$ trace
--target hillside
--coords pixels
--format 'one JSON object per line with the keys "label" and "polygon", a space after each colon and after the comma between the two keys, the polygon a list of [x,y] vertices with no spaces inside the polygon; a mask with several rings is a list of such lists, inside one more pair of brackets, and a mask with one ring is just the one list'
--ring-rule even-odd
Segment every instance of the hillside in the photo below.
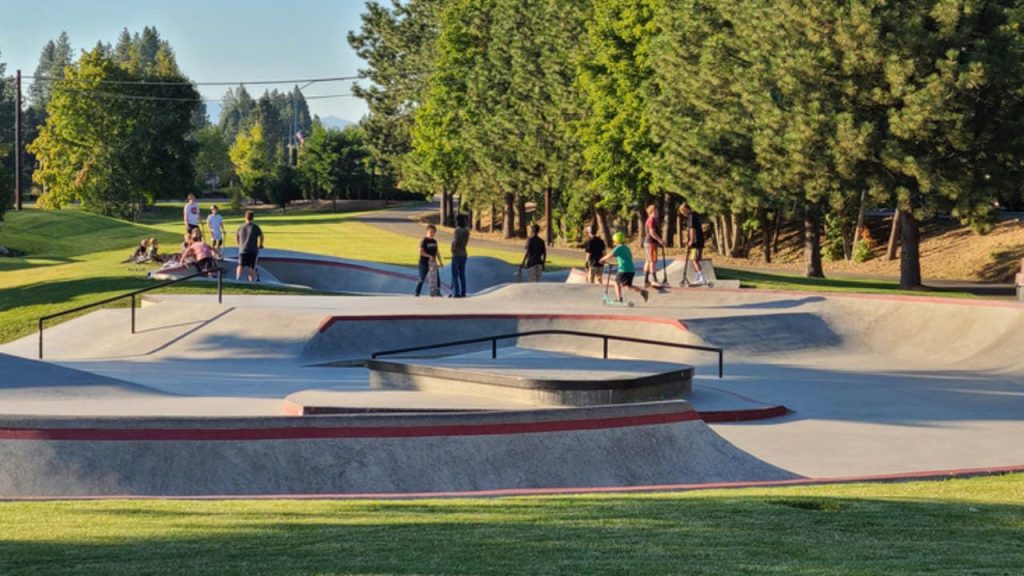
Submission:
{"label": "hillside", "polygon": [[[1001,222],[991,231],[985,234],[978,234],[949,220],[934,220],[922,226],[921,259],[922,274],[925,279],[968,280],[1000,283],[1013,282],[1015,274],[1020,271],[1020,261],[1024,256],[1024,220],[1009,219]],[[869,218],[868,225],[876,245],[872,252],[873,258],[865,262],[824,261],[825,274],[848,274],[899,277],[899,258],[889,261],[885,256],[891,217]],[[780,254],[774,255],[772,264],[763,264],[761,246],[755,245],[747,259],[735,259],[712,254],[713,258],[722,265],[747,266],[792,271],[802,271],[804,263],[801,230],[798,226],[789,226],[783,233],[780,244]]]}

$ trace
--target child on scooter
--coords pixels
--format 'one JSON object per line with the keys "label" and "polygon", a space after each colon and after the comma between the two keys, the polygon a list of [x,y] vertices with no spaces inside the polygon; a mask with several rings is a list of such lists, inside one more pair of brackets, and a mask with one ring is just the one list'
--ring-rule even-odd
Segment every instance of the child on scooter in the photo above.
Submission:
{"label": "child on scooter", "polygon": [[631,252],[629,248],[625,243],[625,235],[620,231],[613,234],[613,240],[616,245],[614,249],[599,261],[603,264],[608,262],[613,258],[617,259],[618,270],[618,274],[615,279],[615,290],[617,302],[623,302],[622,293],[623,286],[631,290],[639,292],[645,303],[649,298],[649,294],[647,290],[633,286],[633,281],[635,274],[635,269]]}

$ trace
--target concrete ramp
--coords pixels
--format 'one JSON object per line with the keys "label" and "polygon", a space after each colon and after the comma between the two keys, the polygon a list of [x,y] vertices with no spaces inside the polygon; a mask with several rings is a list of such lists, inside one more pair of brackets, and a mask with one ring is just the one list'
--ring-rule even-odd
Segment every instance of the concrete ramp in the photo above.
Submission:
{"label": "concrete ramp", "polygon": [[796,479],[795,475],[768,464],[732,446],[708,428],[685,401],[675,401],[619,406],[506,412],[327,416],[267,419],[74,419],[10,417],[0,418],[0,497],[273,495],[442,492],[525,488],[638,486]]}

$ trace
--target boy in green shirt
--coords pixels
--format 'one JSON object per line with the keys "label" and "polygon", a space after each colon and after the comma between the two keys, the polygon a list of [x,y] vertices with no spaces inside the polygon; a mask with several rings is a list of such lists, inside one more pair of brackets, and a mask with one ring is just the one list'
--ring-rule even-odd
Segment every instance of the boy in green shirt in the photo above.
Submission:
{"label": "boy in green shirt", "polygon": [[638,288],[632,285],[635,273],[635,269],[631,252],[629,248],[625,243],[625,235],[621,232],[616,232],[613,236],[613,240],[616,245],[614,249],[600,260],[601,264],[607,263],[613,258],[617,259],[618,273],[616,277],[615,290],[617,301],[622,302],[622,290],[623,286],[640,293],[644,301],[647,302],[649,298],[649,294],[647,290]]}

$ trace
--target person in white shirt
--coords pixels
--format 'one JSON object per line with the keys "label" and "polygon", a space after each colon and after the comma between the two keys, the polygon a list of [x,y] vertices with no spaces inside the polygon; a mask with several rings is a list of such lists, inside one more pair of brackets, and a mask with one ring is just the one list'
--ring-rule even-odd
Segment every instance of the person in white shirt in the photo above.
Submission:
{"label": "person in white shirt", "polygon": [[219,212],[218,206],[214,205],[211,208],[211,213],[207,219],[207,227],[209,231],[211,239],[211,246],[217,259],[221,258],[221,252],[223,245],[223,241],[225,232],[223,224],[223,219]]}
{"label": "person in white shirt", "polygon": [[191,234],[191,230],[199,228],[200,220],[200,209],[194,195],[190,193],[187,197],[188,201],[184,208],[183,217],[187,234]]}

